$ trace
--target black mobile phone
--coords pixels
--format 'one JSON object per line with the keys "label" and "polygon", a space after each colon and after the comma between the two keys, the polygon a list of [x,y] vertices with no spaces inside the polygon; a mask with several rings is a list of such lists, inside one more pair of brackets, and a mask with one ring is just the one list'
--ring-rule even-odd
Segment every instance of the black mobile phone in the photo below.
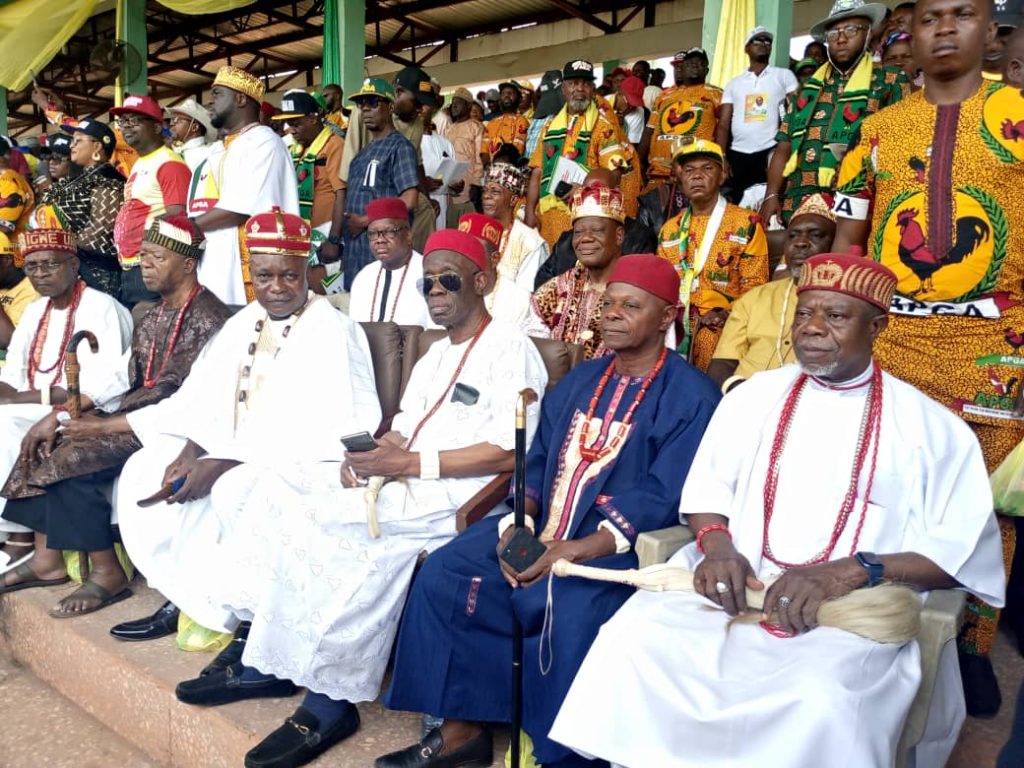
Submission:
{"label": "black mobile phone", "polygon": [[556,184],[554,191],[554,195],[559,198],[563,198],[572,190],[572,184],[565,181],[561,181]]}
{"label": "black mobile phone", "polygon": [[521,573],[535,563],[547,550],[545,546],[531,534],[527,528],[519,528],[503,549],[500,555],[501,559],[518,573]]}
{"label": "black mobile phone", "polygon": [[478,401],[480,394],[478,390],[460,382],[455,385],[450,401],[467,405],[473,405]]}
{"label": "black mobile phone", "polygon": [[364,431],[359,433],[341,437],[340,439],[346,450],[353,453],[371,451],[378,447],[376,442],[369,432]]}

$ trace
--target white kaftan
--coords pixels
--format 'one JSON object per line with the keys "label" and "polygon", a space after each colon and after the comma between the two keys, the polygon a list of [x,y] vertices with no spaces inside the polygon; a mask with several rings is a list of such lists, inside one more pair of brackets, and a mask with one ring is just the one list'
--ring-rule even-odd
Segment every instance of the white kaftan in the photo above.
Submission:
{"label": "white kaftan", "polygon": [[[385,484],[377,504],[382,537],[369,538],[363,488],[341,488],[339,463],[326,463],[275,474],[236,476],[235,505],[220,504],[214,491],[215,505],[222,519],[231,518],[232,535],[224,540],[230,579],[217,580],[223,607],[252,622],[242,662],[330,697],[355,701],[372,701],[378,694],[418,554],[448,542],[456,533],[455,512],[494,477],[422,479],[413,476]],[[518,393],[527,386],[542,394],[548,377],[535,345],[516,329],[492,322],[471,352],[457,381],[479,393],[475,403],[454,402],[446,391],[469,342],[453,346],[447,337],[435,342],[413,370],[392,428],[408,438],[442,394],[443,404],[421,429],[411,449],[452,450],[488,442],[508,451],[514,448],[514,411]],[[536,424],[539,403],[530,407],[530,424]]]}
{"label": "white kaftan", "polygon": [[[278,135],[270,127],[254,124],[231,139],[229,148],[220,141],[210,146],[208,157],[194,171],[188,202],[188,216],[196,217],[215,208],[249,216],[270,211],[275,205],[287,213],[299,214],[298,194],[294,168],[290,154]],[[247,302],[241,266],[241,253],[238,227],[232,226],[205,232],[206,243],[204,256],[199,265],[198,277],[201,283],[227,305],[242,305]]]}
{"label": "white kaftan", "polygon": [[[889,766],[920,679],[918,643],[882,645],[832,628],[818,628],[796,638],[775,638],[756,624],[730,624],[725,612],[695,594],[637,592],[603,628],[583,664],[553,726],[550,737],[581,752],[634,768],[765,766],[793,768]],[[980,447],[967,425],[908,384],[883,374],[883,410],[876,472],[860,540],[853,545],[868,470],[862,473],[858,500],[832,558],[848,557],[853,549],[880,553],[916,552],[930,559],[969,591],[996,607],[1003,602],[1004,584],[1000,541]],[[681,497],[680,514],[715,513],[727,516],[734,543],[761,579],[779,572],[762,554],[764,484],[773,440],[785,398],[800,370],[793,365],[757,374],[722,400],[699,448]],[[811,382],[804,389],[785,444],[771,529],[771,544],[777,559],[803,563],[825,547],[848,483],[868,388],[840,392]],[[965,716],[952,644],[946,650],[925,743],[918,746],[918,767],[944,765]],[[669,561],[690,569],[701,559],[691,544]]]}
{"label": "white kaftan", "polygon": [[[268,316],[265,309],[255,301],[234,315],[205,347],[178,392],[161,402],[128,414],[129,423],[144,446],[126,464],[120,476],[117,504],[121,534],[128,553],[150,583],[205,627],[230,630],[236,622],[232,613],[221,608],[214,596],[232,569],[223,549],[231,542],[231,520],[223,518],[214,502],[223,483],[233,489],[232,478],[251,471],[256,475],[307,462],[340,461],[344,451],[338,438],[357,431],[376,431],[381,417],[369,348],[362,329],[324,300],[310,295],[310,302],[285,338],[279,326],[274,333],[281,350],[276,356],[259,352],[252,366],[246,407],[238,402],[244,368],[250,364],[249,345],[255,341],[254,325]],[[243,462],[217,480],[209,497],[181,504],[141,508],[135,503],[159,490],[165,469],[184,448],[187,437],[206,450],[208,457]]]}
{"label": "white kaftan", "polygon": [[401,325],[417,325],[427,328],[438,328],[431,319],[425,299],[417,286],[423,275],[423,256],[414,250],[406,266],[395,270],[391,274],[390,285],[386,280],[386,271],[380,261],[375,260],[357,273],[350,290],[349,317],[358,322],[392,321]]}
{"label": "white kaftan", "polygon": [[[131,353],[132,321],[129,311],[108,295],[87,287],[83,291],[74,322],[74,331],[89,330],[97,337],[99,351],[93,355],[86,340],[77,347],[80,366],[80,392],[99,408],[110,411],[118,408],[120,397],[128,388],[127,355]],[[27,306],[12,336],[5,365],[0,371],[0,381],[20,392],[29,391],[28,367],[32,343],[44,314],[49,299],[41,298]],[[6,480],[18,458],[22,440],[30,428],[51,411],[51,406],[38,404],[0,405],[0,478]],[[50,368],[59,358],[68,310],[53,309],[50,315],[48,328],[40,359],[40,368]],[[36,372],[34,383],[37,390],[49,386],[66,388],[64,366],[50,373]],[[0,532],[28,532],[25,527],[0,519]],[[6,499],[0,497],[0,514],[5,507]]]}

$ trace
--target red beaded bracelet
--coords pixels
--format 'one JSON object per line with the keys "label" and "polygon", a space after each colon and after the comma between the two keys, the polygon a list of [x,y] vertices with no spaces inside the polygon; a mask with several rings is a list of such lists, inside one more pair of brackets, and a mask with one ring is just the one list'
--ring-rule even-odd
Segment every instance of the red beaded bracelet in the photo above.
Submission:
{"label": "red beaded bracelet", "polygon": [[710,524],[702,528],[697,532],[696,537],[697,548],[702,554],[705,553],[702,542],[705,535],[715,531],[722,531],[732,539],[731,533],[726,525],[720,524]]}

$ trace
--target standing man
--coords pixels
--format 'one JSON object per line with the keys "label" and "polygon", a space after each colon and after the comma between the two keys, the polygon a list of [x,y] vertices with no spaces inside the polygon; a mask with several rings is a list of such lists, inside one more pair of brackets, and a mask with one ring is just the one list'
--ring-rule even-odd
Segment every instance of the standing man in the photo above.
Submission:
{"label": "standing man", "polygon": [[780,119],[785,114],[787,98],[798,88],[797,77],[788,69],[769,65],[773,41],[772,33],[760,25],[748,34],[745,48],[750,64],[748,69],[731,80],[724,89],[716,142],[725,150],[730,170],[730,203],[739,204],[745,190],[749,187],[766,182],[769,156],[775,146]]}
{"label": "standing man", "polygon": [[570,208],[566,203],[573,191],[573,186],[561,193],[556,172],[561,158],[582,167],[578,170],[584,174],[598,167],[609,169],[618,177],[628,170],[628,144],[619,127],[602,113],[595,98],[594,69],[592,62],[574,59],[564,65],[562,89],[566,104],[546,125],[530,160],[532,173],[528,187],[524,218],[526,224],[539,230],[549,246],[553,246],[561,234],[572,227]]}
{"label": "standing man", "polygon": [[290,149],[297,181],[300,215],[312,226],[314,233],[312,240],[318,266],[336,265],[326,271],[336,275],[340,261],[345,198],[339,170],[345,141],[336,135],[325,122],[323,109],[314,97],[301,90],[288,92],[282,99],[280,112],[273,117],[273,121],[285,121],[291,128],[294,141]]}
{"label": "standing man", "polygon": [[[636,568],[636,535],[672,523],[689,466],[719,397],[712,384],[665,347],[665,334],[674,321],[679,276],[654,254],[622,256],[610,277],[602,322],[611,356],[581,364],[545,399],[540,425],[526,462],[526,525],[546,551],[535,564],[518,572],[497,558],[514,534],[513,515],[487,517],[430,556],[414,582],[396,647],[395,670],[386,706],[445,717],[444,726],[427,734],[421,743],[377,759],[375,768],[395,768],[490,764],[493,740],[485,723],[510,721],[513,695],[508,668],[496,661],[512,657],[514,616],[524,631],[524,729],[533,740],[533,758],[547,766],[583,765],[569,750],[546,736],[582,660],[601,627],[632,594],[628,587],[602,582],[558,578],[548,585],[549,568],[560,558],[611,569]],[[556,606],[549,636],[545,633],[545,606]],[[629,424],[623,440],[614,437],[616,424]]]}
{"label": "standing man", "polygon": [[521,90],[516,82],[503,82],[499,86],[501,115],[489,120],[486,125],[487,137],[487,153],[489,158],[493,159],[503,145],[513,145],[520,155],[524,152],[529,120],[520,113]]}
{"label": "standing man", "polygon": [[806,199],[793,215],[787,228],[784,255],[790,279],[776,279],[752,289],[734,303],[706,373],[722,390],[723,394],[759,371],[774,369],[795,361],[795,353],[792,345],[791,330],[797,303],[796,288],[804,262],[811,256],[831,250],[835,233],[835,216],[831,209],[831,201],[817,194]]}
{"label": "standing man", "polygon": [[196,267],[201,253],[189,220],[183,214],[156,220],[143,236],[141,271],[147,287],[161,296],[160,305],[149,310],[134,329],[128,371],[128,389],[111,415],[90,407],[87,417],[74,420],[57,409],[39,419],[22,441],[20,459],[0,491],[7,502],[2,517],[35,530],[35,556],[25,565],[30,573],[56,579],[65,567],[61,549],[89,553],[90,572],[80,588],[63,598],[51,612],[58,619],[93,612],[130,594],[127,577],[114,552],[110,501],[104,489],[119,475],[126,459],[141,446],[127,421],[127,414],[167,397],[178,388],[208,340],[216,334],[231,311],[196,281]]}
{"label": "standing man", "polygon": [[122,106],[111,110],[111,114],[117,118],[125,140],[139,155],[124,186],[124,205],[118,213],[114,227],[114,237],[120,264],[123,271],[119,298],[124,305],[130,308],[140,301],[155,301],[158,295],[146,289],[139,270],[142,235],[156,218],[185,211],[191,172],[179,155],[165,145],[163,138],[163,108],[150,96],[131,95],[125,98]]}
{"label": "standing man", "polygon": [[878,3],[866,3],[862,0],[836,0],[829,16],[812,27],[811,36],[827,45],[828,63],[799,87],[776,138],[778,143],[768,169],[766,194],[760,209],[762,219],[768,224],[775,215],[786,221],[805,196],[832,189],[839,165],[864,118],[910,94],[910,82],[903,72],[895,68],[874,66],[868,46],[872,31],[885,17],[887,7]]}
{"label": "standing man", "polygon": [[725,177],[723,153],[716,143],[699,140],[678,148],[673,159],[677,182],[689,201],[688,207],[661,228],[658,255],[672,262],[682,278],[680,299],[683,331],[680,348],[699,370],[707,370],[722,330],[734,302],[748,291],[768,281],[768,245],[764,230],[756,214],[727,202],[719,191]]}
{"label": "standing man", "polygon": [[242,69],[226,66],[219,70],[211,90],[213,101],[212,126],[225,132],[224,139],[213,146],[207,160],[193,175],[189,199],[189,215],[206,238],[206,256],[199,265],[199,281],[227,305],[243,305],[254,299],[249,263],[249,252],[245,245],[244,224],[251,216],[276,206],[289,213],[298,213],[299,209],[294,169],[288,152],[280,138],[270,127],[260,124],[260,106],[264,93],[264,84],[259,78]]}
{"label": "standing man", "polygon": [[456,159],[468,163],[470,167],[462,180],[453,184],[452,193],[449,198],[447,210],[447,225],[451,228],[462,214],[476,212],[475,202],[480,200],[482,174],[487,155],[484,145],[485,135],[484,127],[477,121],[471,118],[470,109],[473,99],[467,88],[457,88],[452,97],[450,110],[452,123],[447,129],[445,136],[452,144]]}
{"label": "standing man", "polygon": [[374,199],[366,206],[367,238],[375,261],[367,265],[357,274],[352,283],[349,316],[357,322],[393,322],[403,325],[418,325],[424,327],[434,327],[427,306],[417,288],[423,272],[423,256],[413,249],[408,207],[402,199],[394,197]]}
{"label": "standing man", "polygon": [[[1024,437],[1024,423],[1019,410],[1024,338],[1024,217],[1019,194],[1024,185],[1024,150],[1014,128],[1024,117],[1024,101],[1018,88],[982,80],[983,48],[994,32],[989,0],[918,0],[913,19],[914,48],[925,79],[925,89],[865,122],[840,171],[835,208],[838,221],[836,248],[863,247],[869,257],[890,267],[898,278],[889,329],[875,350],[882,368],[912,384],[962,417],[975,430],[990,474]],[[968,713],[993,716],[1000,706],[998,688],[989,659],[999,613],[990,607],[972,600],[960,642]],[[1008,561],[1013,557],[1013,525],[1004,518],[1000,519]]]}
{"label": "standing man", "polygon": [[[662,92],[661,84],[653,82],[651,67],[649,61],[645,60],[639,60],[631,67],[632,74],[640,79],[644,85],[643,99],[645,108],[653,111],[655,105]],[[663,70],[658,70],[663,77],[664,75]]]}
{"label": "standing man", "polygon": [[670,180],[673,152],[680,141],[702,139],[714,141],[719,123],[723,93],[720,88],[706,83],[709,66],[707,53],[700,47],[676,53],[672,61],[675,86],[663,91],[651,112],[648,123],[638,149],[641,158],[647,166],[648,191],[662,186]]}
{"label": "standing man", "polygon": [[216,138],[216,132],[213,127],[208,110],[191,98],[179,104],[167,109],[170,114],[169,127],[173,143],[173,148],[177,151],[193,173],[210,152],[209,142]]}
{"label": "standing man", "polygon": [[348,123],[348,110],[344,107],[343,90],[338,84],[326,84],[321,91],[325,107],[324,123],[340,138],[345,139]]}
{"label": "standing man", "polygon": [[360,90],[349,99],[356,104],[361,123],[369,133],[370,140],[353,159],[349,169],[349,179],[347,189],[343,191],[345,227],[344,234],[344,269],[346,290],[350,290],[356,274],[373,260],[366,231],[368,224],[366,213],[367,205],[373,200],[383,198],[401,198],[411,213],[417,205],[419,177],[416,151],[411,143],[395,129],[391,116],[396,94],[390,84],[382,78],[366,79]]}

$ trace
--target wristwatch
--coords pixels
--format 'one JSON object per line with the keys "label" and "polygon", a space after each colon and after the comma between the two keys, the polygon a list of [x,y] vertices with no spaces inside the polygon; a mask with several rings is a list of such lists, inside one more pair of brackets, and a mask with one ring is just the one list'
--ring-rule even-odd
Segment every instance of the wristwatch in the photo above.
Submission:
{"label": "wristwatch", "polygon": [[869,552],[858,552],[854,554],[858,563],[868,571],[868,587],[872,587],[879,583],[884,577],[884,565],[875,553]]}
{"label": "wristwatch", "polygon": [[59,410],[55,412],[56,414],[56,419],[59,425],[63,425],[71,421],[71,415],[65,410]]}
{"label": "wristwatch", "polygon": [[342,240],[341,235],[336,234],[332,234],[327,237],[327,242],[333,245],[337,245],[341,243]]}

